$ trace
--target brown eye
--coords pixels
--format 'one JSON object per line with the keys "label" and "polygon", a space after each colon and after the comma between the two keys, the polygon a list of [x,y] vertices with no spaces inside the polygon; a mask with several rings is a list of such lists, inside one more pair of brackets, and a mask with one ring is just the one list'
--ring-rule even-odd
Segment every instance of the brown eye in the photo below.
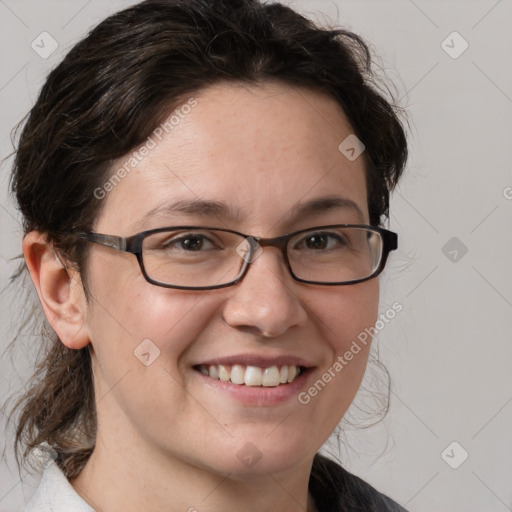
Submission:
{"label": "brown eye", "polygon": [[195,237],[190,237],[182,238],[178,240],[177,241],[183,249],[194,251],[196,251],[200,250],[203,246],[204,240],[202,237],[194,236]]}
{"label": "brown eye", "polygon": [[314,250],[327,250],[346,245],[344,239],[337,234],[333,233],[310,233],[299,242],[299,247],[297,248],[302,248]]}

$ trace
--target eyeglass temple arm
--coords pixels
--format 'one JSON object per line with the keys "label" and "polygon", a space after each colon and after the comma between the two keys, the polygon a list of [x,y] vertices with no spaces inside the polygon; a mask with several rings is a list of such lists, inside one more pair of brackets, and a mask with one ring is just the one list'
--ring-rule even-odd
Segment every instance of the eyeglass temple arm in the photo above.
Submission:
{"label": "eyeglass temple arm", "polygon": [[128,246],[127,239],[122,237],[111,235],[107,235],[96,233],[79,233],[80,238],[109,247],[118,250],[122,251],[126,251]]}
{"label": "eyeglass temple arm", "polygon": [[396,250],[398,247],[398,236],[396,233],[389,231],[384,231],[383,235],[387,238],[386,242],[389,248],[389,251]]}

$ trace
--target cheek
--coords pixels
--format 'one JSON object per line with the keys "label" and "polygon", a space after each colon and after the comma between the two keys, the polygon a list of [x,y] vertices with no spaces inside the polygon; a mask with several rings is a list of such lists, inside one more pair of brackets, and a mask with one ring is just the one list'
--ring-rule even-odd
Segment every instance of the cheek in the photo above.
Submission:
{"label": "cheek", "polygon": [[88,321],[92,344],[99,363],[105,369],[102,373],[105,380],[115,379],[121,372],[131,371],[142,372],[145,367],[141,360],[159,358],[158,366],[163,366],[174,374],[180,358],[209,323],[216,307],[215,297],[204,292],[194,292],[158,287],[146,282],[138,267],[134,270],[134,265],[123,265],[124,261],[115,267],[98,259],[96,267],[90,271],[91,292]]}
{"label": "cheek", "polygon": [[[322,332],[322,336],[329,346],[329,359],[318,378],[327,385],[324,403],[327,411],[330,407],[331,413],[325,413],[334,418],[334,425],[339,421],[353,399],[362,381],[366,367],[371,344],[371,337],[368,333],[370,328],[374,326],[378,313],[378,304],[379,292],[378,279],[339,289],[325,296],[323,302],[317,301],[320,306],[314,313],[318,318],[318,325]],[[321,383],[316,387],[322,387]]]}
{"label": "cheek", "polygon": [[[212,297],[200,292],[195,293],[157,287],[145,282],[121,281],[115,279],[107,280],[95,288],[97,294],[91,309],[90,328],[94,356],[93,361],[95,387],[97,395],[106,399],[101,399],[103,417],[115,424],[119,418],[115,411],[121,410],[139,430],[157,436],[152,440],[157,443],[168,425],[176,424],[181,414],[190,414],[190,403],[186,392],[187,386],[185,368],[179,365],[196,340],[207,327],[218,305]],[[213,428],[200,414],[198,420],[208,423],[204,428]],[[109,305],[108,311],[102,305]]]}
{"label": "cheek", "polygon": [[[358,336],[374,325],[378,314],[379,286],[377,278],[369,281],[355,285],[329,289],[321,292],[324,298],[312,298],[311,303],[314,315],[319,319],[318,323],[330,345],[337,355],[343,354],[351,345],[353,340],[357,340]],[[362,344],[362,349],[366,348]]]}

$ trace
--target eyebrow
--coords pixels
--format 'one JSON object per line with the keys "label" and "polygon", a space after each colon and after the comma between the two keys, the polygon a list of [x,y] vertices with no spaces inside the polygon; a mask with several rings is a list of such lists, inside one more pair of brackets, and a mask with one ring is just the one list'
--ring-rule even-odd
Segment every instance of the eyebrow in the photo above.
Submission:
{"label": "eyebrow", "polygon": [[329,210],[338,209],[352,210],[357,216],[361,223],[364,222],[364,215],[361,209],[356,202],[344,197],[331,195],[323,197],[315,198],[303,203],[298,204],[291,209],[290,213],[292,216],[301,217],[329,211]]}
{"label": "eyebrow", "polygon": [[[196,200],[182,200],[172,203],[163,203],[150,210],[140,219],[133,225],[134,229],[140,228],[150,219],[155,216],[167,216],[179,214],[191,216],[213,216],[231,220],[238,219],[242,217],[240,210],[233,208],[223,201],[205,200],[198,199]],[[352,210],[357,216],[360,222],[364,223],[364,215],[360,207],[353,200],[339,196],[327,196],[312,199],[306,202],[297,204],[290,210],[289,214],[293,219],[326,212],[335,209],[339,209]]]}

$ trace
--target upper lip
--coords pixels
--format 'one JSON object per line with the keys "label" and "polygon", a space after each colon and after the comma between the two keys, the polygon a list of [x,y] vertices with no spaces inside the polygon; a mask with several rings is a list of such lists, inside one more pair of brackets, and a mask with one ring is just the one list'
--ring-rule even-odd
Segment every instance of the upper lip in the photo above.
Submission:
{"label": "upper lip", "polygon": [[209,365],[230,365],[239,364],[247,366],[251,366],[266,367],[287,365],[302,366],[308,368],[314,366],[313,364],[304,359],[289,355],[281,355],[273,357],[269,356],[264,356],[256,354],[240,354],[230,356],[213,358],[196,364]]}

